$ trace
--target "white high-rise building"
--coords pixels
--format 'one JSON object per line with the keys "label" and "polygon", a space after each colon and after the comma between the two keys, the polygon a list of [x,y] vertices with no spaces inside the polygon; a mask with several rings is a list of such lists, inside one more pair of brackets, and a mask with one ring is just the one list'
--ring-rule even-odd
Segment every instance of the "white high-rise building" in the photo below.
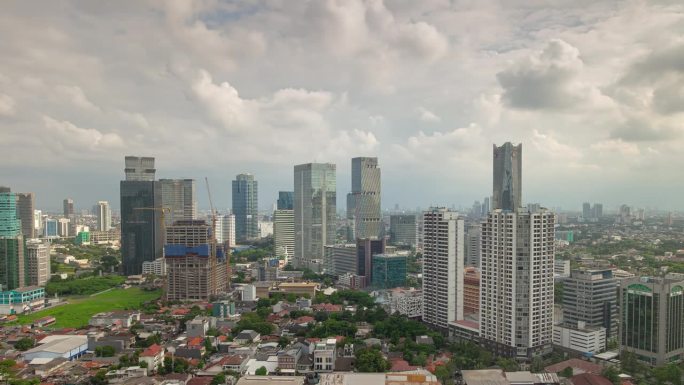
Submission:
{"label": "white high-rise building", "polygon": [[27,286],[44,286],[50,278],[51,271],[50,268],[50,244],[37,239],[30,239],[26,241],[26,256],[27,261],[26,268],[28,277]]}
{"label": "white high-rise building", "polygon": [[[519,204],[521,187],[519,183],[521,162],[521,146],[513,147],[508,143],[494,151],[494,206],[482,224],[481,235],[480,338],[484,347],[498,355],[529,361],[534,357],[548,353],[552,350],[554,288],[554,262],[555,214],[536,205],[523,209]],[[512,159],[500,159],[505,155]],[[512,175],[515,183],[509,183]],[[512,148],[516,151],[503,151]],[[513,165],[513,170],[508,169]]]}
{"label": "white high-rise building", "polygon": [[347,195],[347,218],[350,224],[350,228],[348,236],[348,241],[354,241],[358,238],[380,238],[383,234],[383,227],[381,211],[381,171],[378,165],[378,159],[375,157],[358,157],[352,159],[351,167],[352,171],[352,192]]}
{"label": "white high-rise building", "polygon": [[458,213],[442,208],[434,208],[423,213],[423,321],[431,325],[444,329],[448,328],[450,322],[463,319],[464,247],[465,240],[464,220],[459,218]]}
{"label": "white high-rise building", "polygon": [[286,261],[294,257],[294,247],[295,243],[294,228],[294,210],[284,209],[274,211],[274,235],[275,253],[277,257],[284,257]]}
{"label": "white high-rise building", "polygon": [[111,228],[111,210],[108,201],[99,201],[95,207],[95,211],[97,218],[97,231],[109,231]]}
{"label": "white high-rise building", "polygon": [[229,246],[232,247],[236,245],[235,224],[235,216],[232,214],[227,214],[219,217],[216,224],[216,235],[218,243],[223,243],[228,242]]}

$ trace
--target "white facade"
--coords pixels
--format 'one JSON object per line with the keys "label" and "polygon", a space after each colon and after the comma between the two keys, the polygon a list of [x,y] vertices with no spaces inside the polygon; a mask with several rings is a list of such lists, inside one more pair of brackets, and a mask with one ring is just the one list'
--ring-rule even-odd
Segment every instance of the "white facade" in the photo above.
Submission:
{"label": "white facade", "polygon": [[259,221],[258,223],[259,235],[260,238],[264,238],[274,234],[274,223],[271,221]]}
{"label": "white facade", "polygon": [[579,322],[577,328],[558,326],[553,326],[553,344],[559,346],[577,351],[583,353],[597,354],[605,350],[606,346],[606,329],[602,327],[585,327],[583,322]]}
{"label": "white facade", "polygon": [[485,347],[501,355],[529,360],[535,355],[544,354],[550,351],[552,340],[554,293],[553,271],[554,265],[554,231],[555,215],[543,208],[538,211],[511,211],[498,209],[490,212],[482,227],[480,318],[480,331]]}
{"label": "white facade", "polygon": [[26,286],[45,286],[50,278],[50,244],[37,239],[30,239],[26,241],[27,270],[29,278]]}
{"label": "white facade", "polygon": [[245,285],[242,289],[242,301],[255,301],[257,300],[256,291],[256,287],[253,285]]}
{"label": "white facade", "polygon": [[554,263],[554,273],[556,277],[561,278],[566,278],[570,276],[570,261],[568,260],[555,260]]}
{"label": "white facade", "polygon": [[465,238],[464,229],[464,220],[459,218],[458,213],[441,208],[436,208],[423,213],[423,321],[431,325],[447,329],[450,323],[458,319],[463,319],[463,301],[462,297],[463,289],[464,247]]}
{"label": "white facade", "polygon": [[217,242],[222,243],[228,242],[229,246],[232,247],[236,245],[235,228],[235,217],[232,213],[219,217],[216,224]]}
{"label": "white facade", "polygon": [[275,252],[277,257],[284,257],[286,261],[287,261],[294,257],[294,247],[295,243],[294,228],[294,210],[283,209],[285,210],[274,210],[274,236]]}
{"label": "white facade", "polygon": [[422,290],[418,290],[412,289],[408,290],[396,289],[390,292],[389,302],[390,310],[390,314],[397,312],[410,318],[419,317],[423,317],[423,297]]}
{"label": "white facade", "polygon": [[332,338],[316,343],[313,353],[314,369],[315,372],[331,372],[335,370],[336,348],[336,339]]}
{"label": "white facade", "polygon": [[58,221],[57,225],[58,235],[60,237],[69,237],[70,235],[69,228],[70,230],[70,219],[66,218],[59,218]]}
{"label": "white facade", "polygon": [[95,210],[97,218],[97,231],[109,231],[111,228],[111,210],[108,201],[98,201],[97,205],[95,206]]}
{"label": "white facade", "polygon": [[142,275],[152,274],[158,276],[165,276],[167,272],[166,266],[166,262],[165,258],[159,258],[153,261],[147,261],[143,262],[142,269]]}

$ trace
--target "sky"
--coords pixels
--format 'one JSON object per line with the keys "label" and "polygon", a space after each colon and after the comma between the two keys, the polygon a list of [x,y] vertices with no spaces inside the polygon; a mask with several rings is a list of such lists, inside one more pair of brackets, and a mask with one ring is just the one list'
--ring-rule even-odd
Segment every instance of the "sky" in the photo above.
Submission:
{"label": "sky", "polygon": [[77,208],[90,208],[97,200],[109,200],[117,210],[125,155],[155,156],[158,178],[197,178],[199,207],[208,207],[203,177],[209,177],[214,203],[220,209],[230,208],[230,182],[238,173],[251,172],[258,179],[260,207],[267,208],[277,199],[277,191],[293,189],[293,165],[311,162],[337,163],[338,208],[343,208],[350,185],[351,157],[377,156],[382,169],[383,207],[467,206],[492,192],[492,144],[523,143],[523,201],[579,210],[583,201],[604,202],[607,208],[622,204],[683,210],[684,6],[680,1],[529,0],[525,1],[454,0],[172,1],[125,0],[112,2],[11,0],[4,2],[0,14],[0,183],[18,192],[35,191],[38,208],[58,210],[64,197],[73,197]]}

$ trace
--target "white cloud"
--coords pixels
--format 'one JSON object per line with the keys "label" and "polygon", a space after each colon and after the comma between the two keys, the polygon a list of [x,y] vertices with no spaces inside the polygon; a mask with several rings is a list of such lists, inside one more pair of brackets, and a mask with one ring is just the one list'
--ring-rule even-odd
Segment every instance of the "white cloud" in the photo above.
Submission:
{"label": "white cloud", "polygon": [[9,96],[5,94],[0,94],[0,116],[10,116],[14,115],[15,111],[15,103],[13,99]]}
{"label": "white cloud", "polygon": [[426,122],[441,122],[441,118],[431,111],[423,107],[419,107],[417,111],[419,116],[419,120]]}

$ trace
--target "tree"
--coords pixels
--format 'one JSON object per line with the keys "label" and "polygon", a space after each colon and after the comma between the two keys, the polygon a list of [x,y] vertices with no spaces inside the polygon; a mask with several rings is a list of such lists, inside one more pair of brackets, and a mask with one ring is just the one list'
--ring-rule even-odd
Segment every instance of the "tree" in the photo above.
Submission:
{"label": "tree", "polygon": [[106,378],[106,370],[102,369],[104,370],[99,370],[95,376],[90,377],[89,381],[89,385],[106,385],[108,384],[108,380]]}
{"label": "tree", "polygon": [[35,346],[35,342],[33,338],[28,337],[24,337],[17,341],[17,342],[14,346],[17,350],[24,351],[25,351],[34,347]]}
{"label": "tree", "polygon": [[498,358],[496,361],[496,365],[502,368],[504,371],[509,372],[520,370],[519,369],[518,363],[513,359],[509,358],[505,358],[501,357],[503,358]]}
{"label": "tree", "polygon": [[95,351],[96,357],[112,357],[115,355],[115,351],[114,347],[110,346],[99,346],[95,348]]}
{"label": "tree", "polygon": [[213,377],[213,378],[210,384],[211,385],[221,385],[226,383],[226,376],[224,373],[220,373]]}
{"label": "tree", "polygon": [[356,366],[359,372],[384,372],[391,367],[390,363],[384,358],[382,354],[378,349],[367,348],[357,351],[356,356]]}
{"label": "tree", "polygon": [[574,374],[574,372],[572,367],[569,366],[567,367],[558,373],[559,375],[563,377],[568,378],[572,377]]}
{"label": "tree", "polygon": [[617,369],[611,366],[609,366],[603,370],[602,375],[604,377],[611,381],[614,385],[619,385],[621,382],[619,375],[619,373]]}
{"label": "tree", "polygon": [[287,347],[290,343],[291,342],[289,338],[285,336],[281,336],[278,341],[278,346],[282,348],[283,348]]}
{"label": "tree", "polygon": [[255,371],[255,375],[260,376],[264,376],[268,374],[266,367],[262,366]]}

